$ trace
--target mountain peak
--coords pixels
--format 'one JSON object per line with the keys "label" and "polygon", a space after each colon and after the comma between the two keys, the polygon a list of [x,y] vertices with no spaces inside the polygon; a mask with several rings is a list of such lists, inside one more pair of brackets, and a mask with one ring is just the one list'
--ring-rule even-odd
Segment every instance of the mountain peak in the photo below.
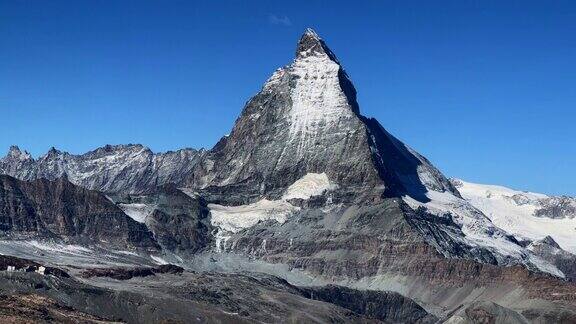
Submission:
{"label": "mountain peak", "polygon": [[31,159],[31,155],[26,151],[21,151],[21,150],[18,146],[14,145],[11,145],[8,154],[9,157],[16,158],[22,160],[26,160]]}
{"label": "mountain peak", "polygon": [[325,55],[329,57],[333,61],[338,62],[335,56],[325,43],[315,31],[311,28],[307,28],[299,40],[296,52],[296,58],[303,58],[311,56],[320,56]]}
{"label": "mountain peak", "polygon": [[64,152],[61,151],[57,149],[53,146],[48,150],[48,152],[42,157],[43,159],[50,158],[54,158],[58,156],[63,154]]}
{"label": "mountain peak", "polygon": [[13,146],[10,146],[9,151],[9,155],[17,155],[21,154],[21,151],[19,147],[15,145],[11,145]]}
{"label": "mountain peak", "polygon": [[548,235],[539,241],[538,242],[551,246],[558,249],[562,249],[561,248],[558,244],[551,236]]}

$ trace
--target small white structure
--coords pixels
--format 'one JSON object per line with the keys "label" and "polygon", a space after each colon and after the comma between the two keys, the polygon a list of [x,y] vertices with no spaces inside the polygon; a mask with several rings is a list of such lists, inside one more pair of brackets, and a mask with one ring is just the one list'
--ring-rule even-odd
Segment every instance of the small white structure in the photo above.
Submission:
{"label": "small white structure", "polygon": [[16,271],[16,267],[14,266],[7,266],[7,271],[10,272]]}
{"label": "small white structure", "polygon": [[42,275],[46,274],[45,273],[46,268],[43,266],[39,266],[37,270],[35,271],[38,273]]}

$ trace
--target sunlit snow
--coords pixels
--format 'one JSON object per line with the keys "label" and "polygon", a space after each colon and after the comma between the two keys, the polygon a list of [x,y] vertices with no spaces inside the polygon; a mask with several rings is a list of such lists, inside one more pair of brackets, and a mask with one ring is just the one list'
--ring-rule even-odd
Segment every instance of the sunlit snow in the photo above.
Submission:
{"label": "sunlit snow", "polygon": [[134,203],[130,204],[117,204],[123,212],[137,222],[144,223],[147,216],[148,216],[154,211],[155,207],[154,205],[150,205],[138,203]]}
{"label": "sunlit snow", "polygon": [[408,196],[402,197],[413,209],[421,206],[425,207],[430,213],[440,215],[447,213],[451,214],[455,223],[461,226],[462,232],[467,243],[472,246],[478,246],[486,248],[504,257],[510,257],[523,262],[527,261],[538,268],[542,271],[550,273],[560,277],[564,277],[563,273],[550,263],[534,255],[527,249],[513,242],[507,238],[507,232],[501,229],[494,224],[479,210],[463,199],[457,197],[448,192],[444,192],[428,191],[426,194],[430,201],[426,203],[422,203],[415,200]]}
{"label": "sunlit snow", "polygon": [[235,233],[243,229],[251,227],[262,221],[271,220],[275,221],[279,223],[284,223],[292,214],[301,209],[291,204],[288,200],[297,198],[305,200],[323,194],[326,190],[337,187],[331,183],[325,173],[308,173],[300,179],[294,182],[285,192],[281,199],[275,200],[262,199],[252,204],[237,206],[226,206],[214,204],[208,204],[211,215],[211,224],[218,228],[215,234],[217,252],[224,250],[225,245],[230,236],[230,233]]}
{"label": "sunlit snow", "polygon": [[576,254],[576,218],[553,219],[551,218],[534,216],[535,211],[540,207],[540,199],[548,198],[548,195],[519,191],[500,186],[476,184],[458,180],[459,184],[458,189],[462,196],[474,206],[480,210],[497,226],[518,237],[534,240],[539,240],[549,235],[565,250]]}

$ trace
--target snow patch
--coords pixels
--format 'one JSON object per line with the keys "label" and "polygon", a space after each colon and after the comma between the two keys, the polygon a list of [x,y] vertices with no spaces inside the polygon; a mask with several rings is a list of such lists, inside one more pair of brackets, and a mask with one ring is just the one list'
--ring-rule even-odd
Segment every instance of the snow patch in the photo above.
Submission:
{"label": "snow patch", "polygon": [[323,194],[323,192],[329,189],[333,189],[335,186],[331,184],[326,174],[327,173],[308,173],[303,177],[292,184],[286,191],[282,198],[284,200],[295,199],[303,199],[305,200],[310,198],[313,196],[317,196]]}
{"label": "snow patch", "polygon": [[139,203],[132,203],[130,204],[118,204],[118,207],[127,215],[134,220],[140,223],[144,223],[146,218],[154,211],[156,207],[155,205],[151,205]]}
{"label": "snow patch", "polygon": [[208,205],[212,215],[211,219],[212,225],[216,226],[228,232],[235,233],[245,228],[252,227],[261,221],[270,220],[274,220],[280,223],[284,223],[292,212],[300,209],[283,200],[270,201],[272,200],[263,199],[255,203],[247,205],[235,206],[225,206],[213,204]]}
{"label": "snow patch", "polygon": [[121,254],[135,256],[139,256],[139,254],[131,251],[119,250],[115,251],[114,252]]}
{"label": "snow patch", "polygon": [[227,232],[221,228],[218,228],[215,234],[214,234],[216,246],[216,252],[219,253],[224,252],[226,248],[226,244],[227,242],[231,237],[231,235]]}
{"label": "snow patch", "polygon": [[27,241],[26,243],[38,249],[46,251],[62,253],[79,254],[92,253],[91,249],[78,245],[59,244],[50,242],[44,242],[33,240],[31,241]]}
{"label": "snow patch", "polygon": [[153,261],[154,262],[159,265],[165,265],[170,263],[166,261],[166,260],[160,257],[156,256],[150,255],[150,257]]}
{"label": "snow patch", "polygon": [[331,183],[325,173],[308,173],[300,179],[294,182],[291,186],[287,188],[281,199],[277,200],[262,199],[252,204],[236,206],[226,206],[215,204],[208,204],[211,216],[211,224],[219,229],[214,233],[216,244],[216,251],[221,252],[225,250],[225,246],[232,233],[236,233],[246,228],[252,227],[262,221],[273,220],[283,224],[295,212],[299,211],[300,207],[292,205],[288,200],[297,198],[306,200],[322,194],[326,191],[337,187],[337,185]]}

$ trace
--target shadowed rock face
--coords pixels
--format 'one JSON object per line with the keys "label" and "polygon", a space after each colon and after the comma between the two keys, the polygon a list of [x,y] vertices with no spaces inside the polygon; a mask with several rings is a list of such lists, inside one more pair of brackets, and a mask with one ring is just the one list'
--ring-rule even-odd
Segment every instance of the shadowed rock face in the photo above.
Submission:
{"label": "shadowed rock face", "polygon": [[92,323],[96,324],[113,323],[119,323],[117,322],[109,321],[102,318],[84,313],[63,305],[50,298],[35,294],[24,294],[20,295],[0,295],[0,322],[5,323],[65,323]]}
{"label": "shadowed rock face", "polygon": [[172,274],[180,274],[185,270],[181,267],[169,264],[161,265],[157,267],[146,267],[124,268],[100,268],[90,269],[83,271],[81,275],[83,278],[102,277],[106,277],[118,280],[128,280],[137,277],[144,277],[153,276],[157,274],[171,273]]}
{"label": "shadowed rock face", "polygon": [[209,219],[209,211],[203,198],[198,196],[192,197],[171,185],[165,185],[146,195],[125,195],[113,196],[112,199],[121,207],[132,204],[144,205],[148,213],[142,220],[153,233],[156,240],[166,250],[183,254],[193,254],[210,246],[213,241],[213,233],[214,229],[211,225]]}
{"label": "shadowed rock face", "polygon": [[305,289],[306,292],[310,294],[310,299],[320,300],[332,303],[351,310],[358,314],[386,322],[398,323],[402,322],[417,323],[435,323],[437,319],[429,314],[421,307],[413,301],[397,293],[360,290],[358,290],[332,285],[321,287],[317,287]]}
{"label": "shadowed rock face", "polygon": [[76,186],[64,179],[59,179],[55,181],[39,180],[28,182],[18,180],[8,176],[0,176],[0,227],[5,237],[61,238],[74,241],[89,243],[105,242],[112,245],[126,245],[134,247],[157,248],[157,244],[154,240],[150,231],[142,224],[137,223],[127,216],[101,193]]}

